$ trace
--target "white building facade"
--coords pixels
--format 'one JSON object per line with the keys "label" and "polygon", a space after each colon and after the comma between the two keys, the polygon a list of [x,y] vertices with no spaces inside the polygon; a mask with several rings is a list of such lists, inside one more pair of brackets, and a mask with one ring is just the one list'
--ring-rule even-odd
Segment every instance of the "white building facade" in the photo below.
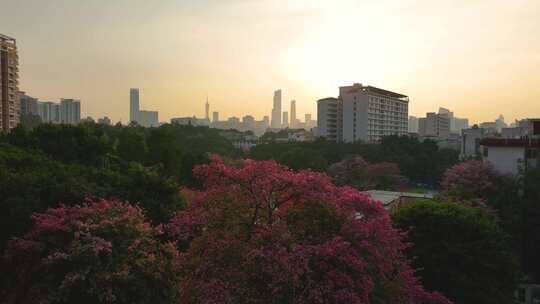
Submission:
{"label": "white building facade", "polygon": [[371,142],[379,142],[384,136],[408,134],[408,108],[409,98],[405,95],[370,86],[365,86],[357,83],[351,86],[344,86],[339,88],[339,98],[327,98],[318,101],[318,111],[317,136],[340,142],[354,142],[358,141]]}

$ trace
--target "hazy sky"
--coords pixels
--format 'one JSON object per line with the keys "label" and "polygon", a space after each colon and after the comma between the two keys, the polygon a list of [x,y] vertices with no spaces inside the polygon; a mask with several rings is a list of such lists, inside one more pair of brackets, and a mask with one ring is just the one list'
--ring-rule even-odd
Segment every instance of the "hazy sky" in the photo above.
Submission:
{"label": "hazy sky", "polygon": [[160,121],[167,121],[172,117],[197,115],[203,117],[205,96],[209,95],[212,111],[219,111],[222,119],[232,115],[240,117],[248,113],[259,119],[271,112],[273,90],[281,88],[284,93],[284,110],[288,108],[290,99],[296,99],[299,116],[307,112],[316,117],[316,99],[338,95],[338,86],[359,82],[410,95],[410,115],[421,115],[442,106],[452,109],[456,116],[470,118],[473,122],[493,119],[502,112],[508,121],[524,117],[540,117],[540,0],[464,0],[444,1],[380,0],[374,1],[322,0],[0,0],[0,32],[17,38],[20,60],[20,89],[43,100],[74,97],[82,100],[82,115],[96,118],[107,115],[114,120],[128,121],[129,87],[141,88],[142,109],[159,110]]}

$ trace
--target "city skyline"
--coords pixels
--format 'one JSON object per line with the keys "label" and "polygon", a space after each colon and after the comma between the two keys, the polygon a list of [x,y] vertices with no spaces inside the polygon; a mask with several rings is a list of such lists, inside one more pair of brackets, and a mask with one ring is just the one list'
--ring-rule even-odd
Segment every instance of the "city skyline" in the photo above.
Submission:
{"label": "city skyline", "polygon": [[[534,73],[540,65],[540,42],[536,38],[540,32],[540,3],[536,1],[504,1],[474,2],[466,1],[408,2],[404,1],[368,2],[341,1],[330,5],[321,1],[296,1],[277,6],[270,1],[229,1],[225,4],[208,1],[161,1],[157,3],[142,1],[119,1],[112,3],[86,0],[84,4],[60,0],[52,2],[6,0],[0,15],[2,33],[17,39],[20,62],[20,89],[44,100],[56,100],[64,95],[77,97],[84,101],[83,116],[100,117],[107,114],[114,121],[127,122],[129,113],[125,110],[126,88],[138,87],[144,90],[152,108],[158,110],[163,121],[179,116],[204,116],[204,108],[199,105],[207,93],[212,97],[212,105],[224,117],[251,115],[262,117],[271,113],[272,91],[283,88],[282,101],[296,99],[297,113],[316,113],[316,100],[334,95],[334,87],[360,82],[404,92],[411,98],[410,114],[419,117],[439,107],[451,108],[459,117],[469,117],[472,123],[494,120],[501,112],[508,120],[540,115],[540,75]],[[364,35],[369,44],[351,41],[348,37],[356,33]],[[371,15],[365,21],[355,15],[360,6]],[[350,44],[345,52],[332,46],[344,41]],[[476,26],[478,16],[488,13],[490,18],[481,18],[483,26]],[[81,43],[85,45],[84,50],[77,47]],[[369,25],[376,19],[378,26]]]}

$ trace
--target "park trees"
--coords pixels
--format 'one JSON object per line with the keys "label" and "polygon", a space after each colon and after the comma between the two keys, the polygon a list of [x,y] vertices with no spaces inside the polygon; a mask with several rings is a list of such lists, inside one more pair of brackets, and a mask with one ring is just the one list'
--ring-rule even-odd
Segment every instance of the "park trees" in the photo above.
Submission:
{"label": "park trees", "polygon": [[181,300],[187,303],[221,302],[226,303],[449,303],[440,294],[424,292],[403,252],[407,246],[402,240],[402,234],[392,227],[389,216],[381,206],[353,188],[335,186],[325,174],[308,171],[294,172],[272,161],[244,160],[236,167],[230,167],[214,156],[209,164],[196,167],[195,174],[203,179],[203,190],[191,193],[187,209],[178,213],[165,228],[182,252],[181,273]]}
{"label": "park trees", "polygon": [[70,207],[62,206],[32,215],[35,224],[30,231],[21,238],[15,238],[9,242],[2,261],[5,271],[12,274],[9,278],[5,277],[2,299],[8,303],[171,303],[176,298],[177,288],[175,261],[178,255],[174,246],[158,241],[159,230],[152,227],[146,220],[141,209],[118,201],[97,200]]}
{"label": "park trees", "polygon": [[511,303],[514,289],[517,281],[519,269],[517,262],[509,246],[508,236],[498,225],[495,219],[478,208],[474,208],[454,203],[444,203],[429,201],[419,201],[401,207],[391,215],[396,226],[408,232],[408,240],[413,244],[408,251],[410,257],[414,257],[413,263],[426,289],[439,291],[456,303]]}
{"label": "park trees", "polygon": [[399,167],[394,163],[385,162],[372,164],[369,163],[359,156],[355,156],[346,159],[340,162],[336,163],[329,167],[328,171],[329,175],[333,177],[334,182],[339,185],[347,185],[352,186],[362,191],[375,189],[382,190],[391,190],[396,191],[400,190],[406,186],[406,178],[402,176]]}

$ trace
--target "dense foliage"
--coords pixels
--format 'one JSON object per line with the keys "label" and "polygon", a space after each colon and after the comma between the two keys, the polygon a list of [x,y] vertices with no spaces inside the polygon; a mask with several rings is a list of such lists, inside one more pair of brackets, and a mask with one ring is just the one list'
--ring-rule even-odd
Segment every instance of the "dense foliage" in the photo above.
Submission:
{"label": "dense foliage", "polygon": [[207,162],[206,154],[210,152],[228,156],[233,150],[232,144],[220,135],[218,130],[201,127],[184,126],[167,124],[157,128],[145,128],[134,125],[125,127],[120,125],[110,126],[91,123],[85,123],[76,126],[70,125],[42,124],[31,129],[19,127],[3,138],[4,141],[23,149],[39,150],[48,156],[63,163],[78,164],[93,166],[104,166],[111,157],[126,162],[137,162],[145,166],[156,166],[160,168],[160,174],[173,177],[183,183],[192,183],[192,170],[195,165]]}
{"label": "dense foliage", "polygon": [[34,212],[42,212],[61,203],[71,205],[81,202],[85,197],[104,198],[114,198],[139,204],[153,223],[167,222],[174,211],[183,208],[179,192],[180,185],[196,185],[191,173],[194,166],[207,162],[207,152],[214,152],[226,155],[232,151],[232,144],[219,135],[217,130],[187,126],[165,125],[159,128],[144,128],[136,126],[108,126],[88,123],[75,126],[69,125],[41,124],[30,129],[20,126],[7,135],[0,136],[0,247],[5,243],[8,238],[25,232],[31,224],[30,215]]}
{"label": "dense foliage", "polygon": [[540,263],[538,259],[540,251],[540,169],[531,169],[516,176],[501,176],[487,163],[479,161],[467,161],[450,168],[445,172],[442,183],[444,188],[443,197],[449,197],[451,201],[459,201],[466,204],[480,201],[486,211],[495,215],[500,225],[510,237],[512,248],[516,256],[520,258],[521,270],[526,276],[525,282],[540,282]]}
{"label": "dense foliage", "polygon": [[394,163],[382,162],[384,163],[371,164],[366,161],[360,156],[355,156],[332,165],[328,169],[328,173],[336,184],[352,186],[362,191],[375,189],[380,190],[399,191],[404,189],[407,183],[406,178],[402,176],[399,167]]}
{"label": "dense foliage", "polygon": [[22,234],[31,226],[30,215],[35,212],[43,212],[49,208],[57,206],[61,203],[68,205],[77,204],[87,197],[102,198],[117,198],[139,204],[151,220],[157,223],[167,221],[173,212],[181,208],[183,204],[178,191],[179,185],[173,179],[162,175],[157,170],[142,167],[139,163],[119,163],[113,159],[109,160],[107,166],[100,167],[88,166],[77,164],[67,164],[53,160],[38,151],[33,152],[17,148],[10,145],[0,144],[0,216],[0,247],[10,237]]}
{"label": "dense foliage", "polygon": [[172,303],[178,292],[175,263],[178,253],[173,245],[160,242],[157,238],[160,232],[152,227],[145,219],[142,210],[136,207],[114,201],[89,201],[84,204],[71,207],[61,206],[33,216],[34,226],[25,236],[10,241],[2,262],[4,274],[10,273],[9,277],[3,275],[4,284],[1,295],[3,303]]}
{"label": "dense foliage", "polygon": [[443,176],[441,184],[443,190],[451,194],[467,198],[484,198],[493,193],[496,189],[496,180],[498,176],[494,169],[489,163],[478,160],[470,160],[458,164],[446,170]]}
{"label": "dense foliage", "polygon": [[507,236],[497,224],[494,219],[479,209],[452,203],[441,203],[430,201],[421,201],[404,206],[391,215],[395,225],[404,230],[409,230],[408,239],[413,244],[409,251],[410,258],[414,257],[413,264],[427,289],[440,291],[446,296],[456,303],[499,303],[504,304],[512,302],[513,292],[517,282],[519,269],[508,242]]}
{"label": "dense foliage", "polygon": [[307,171],[295,172],[272,161],[241,161],[238,167],[227,166],[215,156],[211,163],[197,168],[195,173],[204,179],[203,191],[192,193],[187,210],[178,213],[167,227],[180,250],[184,252],[181,267],[181,300],[187,303],[419,303],[449,303],[442,295],[426,293],[418,282],[403,253],[406,246],[400,232],[392,228],[389,216],[382,206],[352,188],[335,187],[326,175]]}
{"label": "dense foliage", "polygon": [[431,187],[437,186],[444,171],[458,162],[458,152],[450,149],[439,149],[436,143],[428,140],[420,142],[417,138],[390,136],[383,138],[381,144],[349,143],[335,143],[322,140],[311,142],[285,143],[268,143],[255,146],[249,154],[249,158],[260,160],[275,160],[294,169],[310,169],[318,171],[326,171],[327,165],[339,162],[351,156],[358,155],[373,164],[377,163],[388,162],[397,164],[402,174],[413,182],[426,184]]}

